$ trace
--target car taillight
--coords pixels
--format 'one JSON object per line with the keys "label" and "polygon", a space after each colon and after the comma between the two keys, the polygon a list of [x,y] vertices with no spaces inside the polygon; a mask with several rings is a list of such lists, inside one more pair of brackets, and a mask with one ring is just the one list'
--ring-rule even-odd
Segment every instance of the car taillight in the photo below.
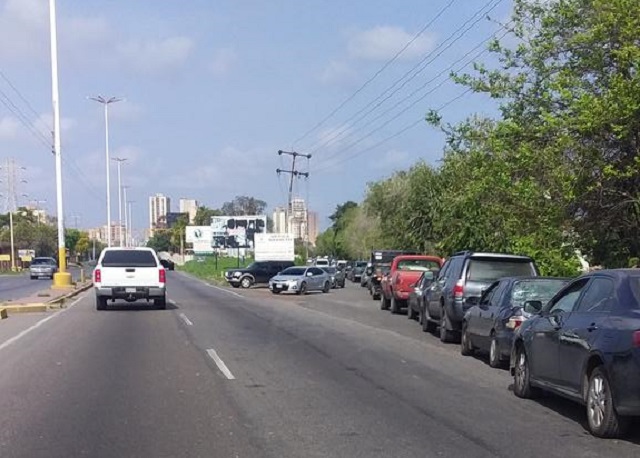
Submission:
{"label": "car taillight", "polygon": [[512,316],[508,321],[505,326],[510,329],[514,330],[520,327],[525,320],[525,318],[521,316]]}
{"label": "car taillight", "polygon": [[639,348],[640,348],[640,330],[638,330],[633,333],[633,343],[634,347]]}
{"label": "car taillight", "polygon": [[454,294],[454,298],[459,299],[463,298],[464,294],[464,289],[463,282],[462,280],[458,280],[455,285],[454,288],[453,292]]}
{"label": "car taillight", "polygon": [[162,283],[166,283],[166,273],[165,269],[159,269],[159,282]]}
{"label": "car taillight", "polygon": [[99,269],[95,269],[94,272],[94,282],[99,283],[101,282],[101,270]]}

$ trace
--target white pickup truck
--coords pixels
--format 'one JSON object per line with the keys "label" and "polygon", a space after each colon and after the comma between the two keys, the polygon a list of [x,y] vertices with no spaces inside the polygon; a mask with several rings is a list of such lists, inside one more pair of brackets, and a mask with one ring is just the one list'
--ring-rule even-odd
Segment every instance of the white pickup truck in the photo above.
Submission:
{"label": "white pickup truck", "polygon": [[159,309],[166,309],[166,272],[153,249],[149,248],[138,247],[134,248],[105,248],[102,252],[93,273],[93,282],[96,295],[96,310],[105,310],[110,299],[113,303],[118,298],[132,303],[139,300],[153,301],[154,306]]}

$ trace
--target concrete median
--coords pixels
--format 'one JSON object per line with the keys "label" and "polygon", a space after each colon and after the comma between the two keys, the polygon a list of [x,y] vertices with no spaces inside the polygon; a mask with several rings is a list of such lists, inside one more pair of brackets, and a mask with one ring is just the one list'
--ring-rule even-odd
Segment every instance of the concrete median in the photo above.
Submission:
{"label": "concrete median", "polygon": [[86,282],[81,285],[76,285],[73,290],[69,291],[60,290],[52,288],[38,292],[37,294],[6,303],[0,304],[0,314],[3,314],[2,318],[18,313],[24,313],[45,312],[49,310],[63,308],[66,301],[86,291],[92,287],[92,282]]}

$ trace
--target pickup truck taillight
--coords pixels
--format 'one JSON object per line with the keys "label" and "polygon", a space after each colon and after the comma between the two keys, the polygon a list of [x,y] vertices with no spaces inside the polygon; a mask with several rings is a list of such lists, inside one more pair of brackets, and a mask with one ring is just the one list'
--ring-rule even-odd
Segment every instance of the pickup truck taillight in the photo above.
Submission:
{"label": "pickup truck taillight", "polygon": [[159,269],[159,282],[162,283],[166,283],[166,273],[165,269]]}
{"label": "pickup truck taillight", "polygon": [[101,270],[99,269],[95,269],[94,272],[94,282],[96,283],[100,283],[101,281]]}
{"label": "pickup truck taillight", "polygon": [[462,280],[458,280],[455,285],[454,288],[453,292],[454,294],[454,298],[458,299],[462,299],[464,295],[464,289],[463,282]]}

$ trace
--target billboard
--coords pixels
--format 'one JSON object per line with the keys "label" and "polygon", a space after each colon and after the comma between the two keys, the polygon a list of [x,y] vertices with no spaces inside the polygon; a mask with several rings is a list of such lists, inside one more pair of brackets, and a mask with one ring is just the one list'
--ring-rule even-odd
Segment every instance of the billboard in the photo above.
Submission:
{"label": "billboard", "polygon": [[295,261],[294,238],[292,234],[255,234],[255,250],[254,257],[256,261]]}
{"label": "billboard", "polygon": [[266,216],[213,216],[211,226],[213,241],[212,245],[216,248],[227,249],[243,248],[254,249],[255,245],[255,234],[266,234]]}
{"label": "billboard", "polygon": [[214,252],[212,246],[213,234],[211,226],[186,226],[185,233],[186,243],[193,243],[193,251],[197,254],[210,254]]}

